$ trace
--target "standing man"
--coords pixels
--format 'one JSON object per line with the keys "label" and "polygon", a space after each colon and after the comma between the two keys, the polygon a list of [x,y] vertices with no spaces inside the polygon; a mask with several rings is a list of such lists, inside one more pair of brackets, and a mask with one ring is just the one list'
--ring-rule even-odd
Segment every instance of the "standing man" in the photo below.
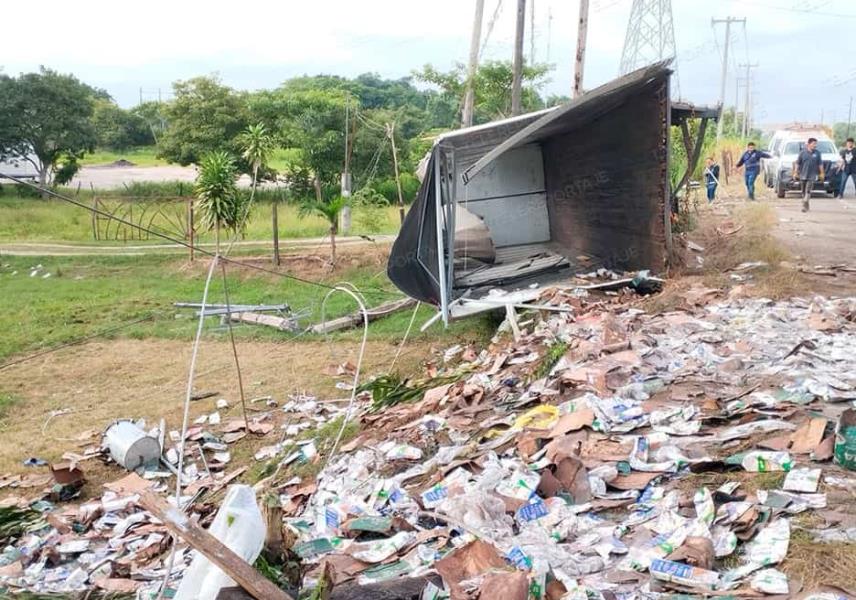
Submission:
{"label": "standing man", "polygon": [[808,212],[812,191],[816,181],[823,181],[824,174],[821,154],[817,149],[817,138],[810,137],[805,146],[798,156],[797,160],[794,164],[794,176],[799,178],[801,191],[803,199],[802,208],[802,212]]}
{"label": "standing man", "polygon": [[845,147],[840,151],[841,159],[840,167],[841,173],[841,178],[838,197],[844,199],[844,194],[849,178],[852,177],[856,185],[856,148],[854,148],[854,138],[847,138]]}
{"label": "standing man", "polygon": [[704,174],[708,203],[711,204],[715,198],[717,188],[719,181],[720,168],[719,165],[715,164],[713,157],[707,157],[705,165]]}
{"label": "standing man", "polygon": [[760,170],[760,162],[761,158],[771,158],[771,155],[765,152],[756,150],[755,142],[748,142],[746,150],[741,157],[736,165],[738,170],[743,166],[745,169],[745,183],[747,190],[749,200],[754,201],[755,199],[754,185]]}

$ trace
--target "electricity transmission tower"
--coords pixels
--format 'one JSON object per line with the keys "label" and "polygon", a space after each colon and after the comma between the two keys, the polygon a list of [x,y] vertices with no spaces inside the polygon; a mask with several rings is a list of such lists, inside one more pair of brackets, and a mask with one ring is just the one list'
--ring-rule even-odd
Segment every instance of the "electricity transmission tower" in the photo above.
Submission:
{"label": "electricity transmission tower", "polygon": [[620,73],[623,75],[641,67],[669,58],[676,57],[674,29],[671,4],[671,0],[633,0],[620,66]]}

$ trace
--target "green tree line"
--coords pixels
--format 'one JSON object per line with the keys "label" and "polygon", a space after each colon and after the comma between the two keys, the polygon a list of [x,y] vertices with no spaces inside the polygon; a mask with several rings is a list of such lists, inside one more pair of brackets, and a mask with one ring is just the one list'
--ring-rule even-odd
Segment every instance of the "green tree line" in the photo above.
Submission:
{"label": "green tree line", "polygon": [[[43,67],[39,72],[12,76],[0,74],[0,160],[16,157],[33,162],[42,184],[66,184],[77,170],[81,157],[97,148],[119,152],[137,147],[154,146],[160,158],[179,165],[200,165],[209,154],[222,151],[233,159],[236,171],[262,180],[283,179],[294,198],[312,197],[319,202],[332,201],[337,195],[347,152],[354,189],[372,188],[367,197],[397,198],[388,124],[393,132],[405,195],[411,199],[419,185],[412,173],[437,133],[459,126],[467,71],[460,64],[445,73],[428,64],[404,78],[386,79],[370,72],[351,78],[328,75],[302,76],[289,79],[276,88],[251,92],[232,89],[213,74],[174,82],[172,98],[165,102],[146,102],[129,109],[120,107],[107,93],[75,78]],[[481,123],[510,115],[511,62],[494,61],[483,64],[476,74],[474,122]],[[242,138],[250,127],[264,127],[274,148],[289,149],[287,163],[280,173],[247,158]],[[541,92],[551,68],[547,65],[527,65],[524,71],[524,110],[534,110],[560,102],[563,98],[544,98]]]}

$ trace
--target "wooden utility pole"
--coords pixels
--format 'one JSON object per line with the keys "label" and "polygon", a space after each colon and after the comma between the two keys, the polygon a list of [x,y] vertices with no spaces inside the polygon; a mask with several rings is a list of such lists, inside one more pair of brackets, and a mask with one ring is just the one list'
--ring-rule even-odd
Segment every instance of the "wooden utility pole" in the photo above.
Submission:
{"label": "wooden utility pole", "polygon": [[[725,23],[726,27],[721,77],[720,102],[720,117],[717,124],[717,133],[716,138],[718,142],[721,139],[723,131],[723,123],[722,112],[724,108],[726,86],[728,63],[728,58],[730,43],[730,28],[732,23],[741,22],[745,25],[746,19],[739,19],[730,16],[724,19],[711,19],[712,27],[719,23]],[[735,117],[737,108],[735,105]]]}
{"label": "wooden utility pole", "polygon": [[578,33],[577,48],[575,60],[575,70],[572,96],[575,98],[582,94],[584,73],[587,32],[589,7],[589,0],[580,0],[580,6],[578,28]]}
{"label": "wooden utility pole", "polygon": [[738,67],[746,69],[745,82],[744,108],[742,126],[741,131],[744,138],[748,137],[750,131],[751,123],[749,119],[749,115],[751,104],[751,81],[750,70],[757,67],[759,63],[748,63],[738,65]]}
{"label": "wooden utility pole", "polygon": [[462,114],[462,126],[467,127],[471,126],[473,121],[474,103],[474,82],[476,75],[478,64],[479,49],[481,41],[481,29],[483,20],[484,4],[484,0],[476,0],[475,13],[471,38],[466,89]]}
{"label": "wooden utility pole", "polygon": [[[345,126],[345,153],[344,170],[341,176],[341,196],[348,199],[351,195],[350,154],[350,144],[349,127],[350,123],[349,106],[349,99],[346,99]],[[340,229],[343,235],[347,235],[351,228],[351,206],[345,205],[342,209],[340,215]]]}
{"label": "wooden utility pole", "polygon": [[386,123],[386,131],[391,143],[394,166],[394,171],[398,194],[400,219],[401,223],[403,223],[405,216],[405,209],[399,172],[399,168],[397,158],[397,151],[394,136],[394,130],[395,122],[390,123]]}
{"label": "wooden utility pole", "polygon": [[511,99],[511,107],[512,115],[519,115],[522,111],[522,82],[523,60],[523,50],[526,4],[526,0],[518,0],[513,59],[513,65]]}
{"label": "wooden utility pole", "polygon": [[535,0],[530,0],[530,9],[529,13],[530,19],[530,47],[529,60],[531,65],[535,64],[536,41],[535,34]]}
{"label": "wooden utility pole", "polygon": [[852,118],[853,102],[853,98],[851,95],[850,99],[848,115],[848,119],[846,133],[846,137],[850,137],[851,124]]}

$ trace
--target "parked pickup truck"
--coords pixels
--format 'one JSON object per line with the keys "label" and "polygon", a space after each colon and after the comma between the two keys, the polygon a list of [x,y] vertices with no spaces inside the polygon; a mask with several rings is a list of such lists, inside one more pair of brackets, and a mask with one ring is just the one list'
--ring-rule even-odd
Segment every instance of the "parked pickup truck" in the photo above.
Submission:
{"label": "parked pickup truck", "polygon": [[[787,191],[800,191],[799,180],[793,177],[795,163],[801,150],[805,147],[806,141],[802,139],[798,140],[792,139],[781,143],[774,179],[774,187],[778,198],[785,198]],[[829,176],[833,167],[838,163],[839,155],[835,144],[831,139],[818,137],[817,149],[822,155],[825,178],[821,181],[816,181],[813,191],[821,191],[832,196],[836,190],[837,179]]]}

